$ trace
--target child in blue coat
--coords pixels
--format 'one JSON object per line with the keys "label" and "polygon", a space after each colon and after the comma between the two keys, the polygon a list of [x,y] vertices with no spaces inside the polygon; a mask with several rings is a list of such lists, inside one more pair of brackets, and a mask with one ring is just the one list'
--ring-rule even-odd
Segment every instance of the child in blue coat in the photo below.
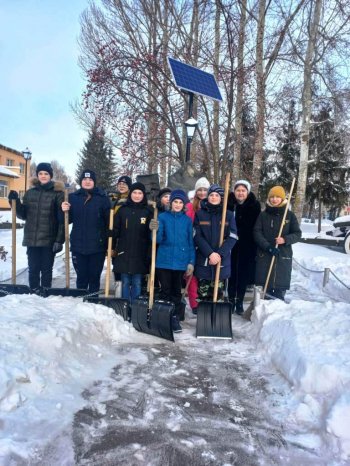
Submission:
{"label": "child in blue coat", "polygon": [[158,228],[157,235],[157,242],[158,246],[156,262],[157,276],[160,282],[161,288],[161,299],[172,301],[175,305],[175,312],[173,318],[173,332],[182,332],[179,322],[181,307],[181,297],[182,279],[185,272],[187,276],[193,275],[194,268],[195,254],[193,242],[193,234],[192,221],[185,213],[185,205],[188,200],[184,191],[180,190],[173,190],[170,196],[170,204],[171,210],[159,214],[158,223],[151,220],[150,229]]}

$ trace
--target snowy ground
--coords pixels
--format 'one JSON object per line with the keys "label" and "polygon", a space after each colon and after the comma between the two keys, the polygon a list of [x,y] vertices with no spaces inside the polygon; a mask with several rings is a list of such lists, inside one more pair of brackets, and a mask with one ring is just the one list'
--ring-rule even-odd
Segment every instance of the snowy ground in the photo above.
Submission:
{"label": "snowy ground", "polygon": [[[45,299],[29,295],[0,297],[0,465],[116,465],[201,465],[205,464],[284,465],[350,465],[350,291],[331,274],[329,283],[322,288],[323,270],[327,266],[350,288],[350,256],[318,246],[297,243],[291,290],[287,295],[287,303],[265,301],[254,311],[251,324],[237,316],[233,317],[233,342],[195,340],[195,319],[188,313],[183,333],[176,336],[175,345],[137,332],[109,309],[93,304],[83,304],[81,299],[52,297]],[[26,255],[20,244],[23,230],[18,230],[18,270],[24,269],[17,282],[26,283]],[[55,286],[64,286],[62,255],[55,265]],[[10,277],[11,257],[0,263],[0,281]],[[0,244],[10,251],[11,234],[0,229]]]}

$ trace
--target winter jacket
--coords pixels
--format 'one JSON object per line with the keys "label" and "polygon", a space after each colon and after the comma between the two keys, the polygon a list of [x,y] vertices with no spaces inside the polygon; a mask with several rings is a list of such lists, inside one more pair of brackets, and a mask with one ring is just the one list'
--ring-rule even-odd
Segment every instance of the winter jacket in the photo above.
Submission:
{"label": "winter jacket", "polygon": [[16,207],[17,217],[21,219],[26,220],[24,228],[23,245],[30,247],[51,247],[55,241],[64,244],[64,232],[63,217],[61,214],[61,205],[64,199],[64,183],[51,181],[42,185],[36,177],[32,181],[33,187],[24,193],[23,203],[18,199],[16,202]]}
{"label": "winter jacket", "polygon": [[[264,287],[268,272],[272,258],[268,251],[269,248],[275,247],[275,239],[278,235],[285,208],[286,202],[285,200],[281,206],[275,207],[267,204],[265,211],[261,212],[254,227],[254,239],[258,246],[256,262],[256,272],[255,283]],[[279,255],[276,257],[274,266],[272,270],[269,282],[268,289],[289,289],[291,280],[292,262],[292,258],[293,254],[291,245],[299,241],[302,234],[296,217],[293,212],[288,211],[281,236],[285,239],[285,244],[278,245]]]}
{"label": "winter jacket", "polygon": [[201,202],[201,209],[195,213],[194,227],[195,231],[194,241],[196,248],[196,256],[195,275],[200,279],[214,280],[215,276],[216,266],[209,265],[209,257],[211,253],[216,252],[220,254],[221,258],[220,278],[221,280],[229,278],[231,273],[231,250],[235,244],[238,238],[235,220],[232,212],[227,211],[225,224],[223,245],[219,246],[222,212],[222,205],[216,206],[212,205],[206,200]]}
{"label": "winter jacket", "polygon": [[109,227],[109,222],[110,202],[105,192],[99,188],[95,187],[90,192],[80,189],[69,195],[69,202],[71,205],[69,212],[69,222],[74,224],[73,225],[70,237],[71,249],[74,252],[86,255],[93,254],[106,251],[107,247],[107,231]]}
{"label": "winter jacket", "polygon": [[230,193],[228,199],[228,209],[234,212],[238,235],[238,240],[232,250],[231,261],[231,271],[235,270],[238,281],[246,284],[250,284],[254,283],[255,275],[255,263],[257,247],[254,240],[253,229],[257,219],[261,211],[260,203],[257,200],[254,194],[250,192],[246,200],[241,204],[238,203],[235,197],[234,193]]}
{"label": "winter jacket", "polygon": [[195,212],[193,206],[194,205],[190,202],[186,204],[186,214],[190,219],[191,217],[192,222],[194,222]]}
{"label": "winter jacket", "polygon": [[156,262],[156,267],[173,270],[186,271],[188,263],[194,265],[195,259],[195,254],[193,242],[193,231],[191,219],[182,212],[177,213],[170,211],[165,211],[158,216],[159,226],[157,233],[157,240],[158,246]]}
{"label": "winter jacket", "polygon": [[114,259],[114,271],[118,273],[143,274],[147,274],[149,270],[150,247],[151,243],[149,225],[150,220],[152,217],[152,211],[145,203],[135,203],[129,199],[126,204],[119,209],[118,214],[114,218],[114,234],[117,239],[116,246],[117,255]]}

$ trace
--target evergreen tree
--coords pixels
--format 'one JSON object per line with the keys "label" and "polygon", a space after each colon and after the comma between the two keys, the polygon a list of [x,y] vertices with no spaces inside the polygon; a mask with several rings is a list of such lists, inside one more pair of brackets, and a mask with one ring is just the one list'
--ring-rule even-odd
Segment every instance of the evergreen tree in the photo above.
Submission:
{"label": "evergreen tree", "polygon": [[300,136],[297,129],[297,120],[295,108],[295,100],[289,102],[289,108],[287,114],[287,120],[282,126],[276,137],[277,142],[275,150],[265,150],[263,160],[259,193],[260,199],[266,199],[268,191],[275,185],[281,185],[288,191],[294,177],[298,176],[300,153]]}
{"label": "evergreen tree", "polygon": [[332,107],[327,103],[323,102],[318,113],[313,118],[317,123],[312,126],[310,142],[310,161],[308,175],[308,184],[306,193],[309,204],[313,205],[317,203],[321,211],[321,204],[335,212],[341,208],[346,202],[348,194],[346,184],[349,171],[344,145],[342,132],[336,129],[334,121],[332,117]]}
{"label": "evergreen tree", "polygon": [[300,135],[297,129],[297,121],[295,109],[295,102],[293,99],[290,103],[288,114],[288,122],[282,126],[281,132],[277,137],[278,144],[277,151],[278,154],[276,166],[278,174],[276,181],[276,183],[288,189],[291,184],[294,177],[298,178],[299,163],[300,157]]}
{"label": "evergreen tree", "polygon": [[241,158],[241,178],[245,179],[250,180],[252,174],[254,153],[254,143],[256,134],[256,130],[254,117],[251,109],[247,103],[243,108],[242,117],[242,135]]}
{"label": "evergreen tree", "polygon": [[87,169],[93,170],[96,174],[97,180],[97,185],[101,188],[107,191],[111,191],[115,188],[116,180],[114,157],[112,148],[106,140],[104,130],[100,128],[96,122],[89,133],[87,141],[84,143],[84,147],[81,152],[76,172],[76,179],[79,184],[79,178],[82,172]]}

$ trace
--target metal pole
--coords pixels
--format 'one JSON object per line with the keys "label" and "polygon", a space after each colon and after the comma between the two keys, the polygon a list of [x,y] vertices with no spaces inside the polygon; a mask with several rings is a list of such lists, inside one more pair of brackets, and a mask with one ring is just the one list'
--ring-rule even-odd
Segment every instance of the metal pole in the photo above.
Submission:
{"label": "metal pole", "polygon": [[[190,151],[192,140],[193,139],[188,137],[187,136],[185,161],[188,162],[190,161]],[[189,107],[188,119],[192,118],[193,105],[194,95],[193,93],[189,93],[189,100],[188,109]]]}
{"label": "metal pole", "polygon": [[25,193],[27,189],[27,163],[28,161],[26,157],[25,162]]}

